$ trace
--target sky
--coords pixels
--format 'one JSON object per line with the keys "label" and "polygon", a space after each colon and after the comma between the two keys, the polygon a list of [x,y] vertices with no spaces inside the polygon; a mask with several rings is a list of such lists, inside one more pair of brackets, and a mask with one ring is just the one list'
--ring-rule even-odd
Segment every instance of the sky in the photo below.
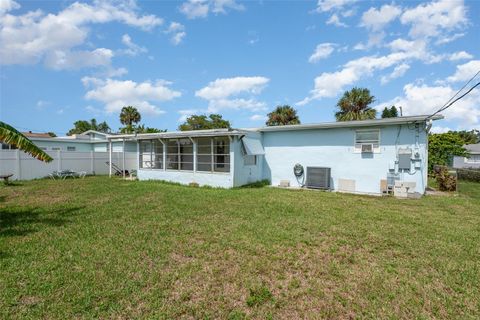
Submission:
{"label": "sky", "polygon": [[[403,115],[431,114],[439,108],[480,69],[480,1],[441,0],[435,1],[366,1],[344,0],[295,1],[261,1],[207,0],[167,1],[104,0],[92,1],[24,1],[0,0],[0,119],[23,131],[52,132],[63,135],[79,120],[106,121],[115,132],[120,127],[119,114],[123,106],[132,105],[138,108],[146,126],[173,131],[188,115],[219,113],[236,128],[259,127],[265,124],[266,115],[278,105],[289,104],[297,110],[302,123],[333,121],[337,101],[345,91],[355,87],[367,87],[375,97],[374,107],[379,110],[392,105],[401,106]],[[445,119],[434,123],[433,132],[480,128],[480,87],[443,113]]]}

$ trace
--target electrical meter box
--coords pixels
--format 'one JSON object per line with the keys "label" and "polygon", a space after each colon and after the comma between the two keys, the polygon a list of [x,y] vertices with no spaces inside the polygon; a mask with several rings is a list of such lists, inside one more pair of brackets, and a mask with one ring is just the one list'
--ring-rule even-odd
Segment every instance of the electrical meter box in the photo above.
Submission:
{"label": "electrical meter box", "polygon": [[412,151],[410,148],[406,148],[404,149],[399,149],[398,152],[398,166],[399,170],[408,170],[408,172],[411,168],[411,163]]}

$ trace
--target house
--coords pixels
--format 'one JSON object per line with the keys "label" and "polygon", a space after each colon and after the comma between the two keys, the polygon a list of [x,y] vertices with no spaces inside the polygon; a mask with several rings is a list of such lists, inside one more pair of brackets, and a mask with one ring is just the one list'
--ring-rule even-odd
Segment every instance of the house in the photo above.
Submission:
{"label": "house", "polygon": [[470,155],[469,157],[465,157],[455,156],[453,158],[453,168],[459,169],[464,168],[480,168],[480,143],[476,143],[478,144],[472,144],[464,145],[464,147]]}
{"label": "house", "polygon": [[265,179],[269,180],[273,186],[310,187],[356,193],[379,194],[400,188],[406,193],[424,194],[427,183],[427,167],[428,159],[427,136],[432,120],[442,119],[442,116],[411,116],[395,118],[268,127],[245,129],[222,129],[130,135],[107,136],[110,144],[122,141],[136,142],[138,146],[137,159],[138,178],[142,180],[157,179],[187,184],[191,183],[228,188],[239,186]]}
{"label": "house", "polygon": [[[45,151],[58,151],[81,152],[108,152],[109,143],[108,142],[107,137],[113,135],[111,134],[93,130],[89,130],[81,134],[75,134],[70,136],[52,137],[47,133],[21,132],[37,145],[41,149]],[[113,152],[123,152],[123,142],[116,142],[112,144]],[[126,142],[125,147],[125,151],[130,152],[136,152],[136,143]],[[2,144],[2,150],[16,149],[14,147],[6,144]]]}

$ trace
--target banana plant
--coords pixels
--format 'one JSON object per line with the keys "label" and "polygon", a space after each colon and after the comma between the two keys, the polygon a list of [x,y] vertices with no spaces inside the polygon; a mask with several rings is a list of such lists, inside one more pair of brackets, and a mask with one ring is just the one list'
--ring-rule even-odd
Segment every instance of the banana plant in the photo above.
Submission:
{"label": "banana plant", "polygon": [[1,121],[0,122],[0,142],[14,146],[23,151],[29,154],[37,159],[45,162],[49,162],[53,160],[47,153],[42,150],[37,146],[29,139],[24,135],[11,126]]}

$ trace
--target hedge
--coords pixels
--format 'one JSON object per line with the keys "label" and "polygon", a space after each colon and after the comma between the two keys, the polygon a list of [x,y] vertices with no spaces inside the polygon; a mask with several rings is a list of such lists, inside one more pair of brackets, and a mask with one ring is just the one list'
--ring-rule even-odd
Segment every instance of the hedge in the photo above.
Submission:
{"label": "hedge", "polygon": [[480,182],[480,169],[471,168],[468,168],[464,169],[457,169],[457,175],[458,179],[463,180],[471,181],[476,182]]}

